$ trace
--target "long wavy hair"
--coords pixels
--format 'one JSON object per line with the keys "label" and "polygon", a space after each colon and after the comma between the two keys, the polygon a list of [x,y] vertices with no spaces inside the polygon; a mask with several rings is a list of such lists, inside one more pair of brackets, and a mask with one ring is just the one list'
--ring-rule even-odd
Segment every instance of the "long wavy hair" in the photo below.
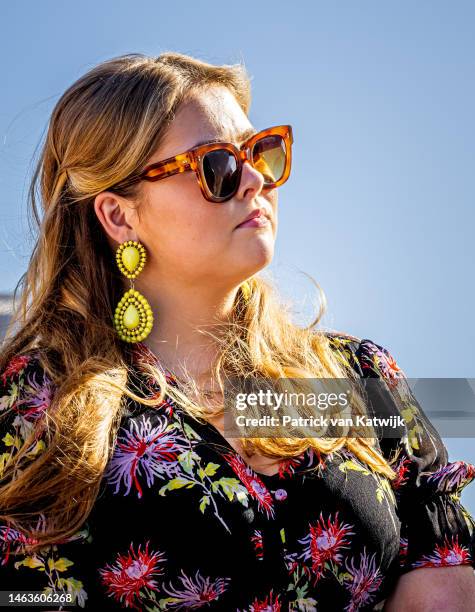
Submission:
{"label": "long wavy hair", "polygon": [[[144,373],[160,387],[160,397],[145,396],[129,381],[130,346],[119,339],[113,325],[113,312],[124,291],[124,280],[115,264],[115,255],[95,214],[93,203],[98,194],[111,188],[139,209],[144,204],[140,184],[127,185],[127,178],[142,169],[161,142],[181,103],[201,88],[219,85],[229,88],[247,116],[251,104],[250,80],[243,63],[216,66],[177,52],[165,52],[155,58],[136,53],[115,57],[95,66],[66,90],[53,110],[27,197],[36,224],[37,238],[27,270],[14,290],[14,310],[0,356],[0,372],[14,356],[40,349],[42,366],[54,383],[55,392],[41,425],[46,427],[48,441],[43,451],[25,466],[22,461],[36,434],[33,430],[2,477],[0,492],[0,518],[35,539],[31,551],[77,533],[87,518],[98,494],[100,483],[116,441],[125,398],[154,407],[166,394],[196,419],[206,418],[207,409],[178,387],[168,384],[164,372],[156,362],[144,362]],[[314,321],[305,328],[294,324],[288,307],[277,295],[272,282],[257,274],[250,279],[251,294],[247,300],[238,290],[231,318],[201,333],[209,333],[220,345],[219,357],[212,369],[216,380],[222,380],[223,373],[246,378],[258,374],[267,378],[347,378],[353,374],[334,353],[326,336],[316,329],[326,307],[324,298]],[[311,448],[320,453],[331,453],[347,447],[379,477],[395,478],[395,473],[378,450],[376,440],[349,434],[338,438],[291,436],[282,429],[280,437],[242,438],[242,445],[269,457],[291,458]],[[356,392],[354,401],[362,414],[366,412],[363,397]],[[39,531],[33,527],[39,515],[46,517],[46,527]],[[44,214],[39,215],[38,198]]]}

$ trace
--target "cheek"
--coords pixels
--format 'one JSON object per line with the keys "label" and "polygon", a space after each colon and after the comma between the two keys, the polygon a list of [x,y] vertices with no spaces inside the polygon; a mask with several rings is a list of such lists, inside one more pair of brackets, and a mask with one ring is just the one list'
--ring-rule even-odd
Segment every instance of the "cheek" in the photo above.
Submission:
{"label": "cheek", "polygon": [[[231,221],[224,213],[227,211],[218,209],[214,205],[207,202],[202,196],[198,186],[189,181],[182,181],[179,190],[175,185],[160,190],[160,197],[156,192],[149,200],[149,205],[143,216],[141,235],[147,238],[147,242],[157,256],[169,260],[200,260],[218,254],[230,238],[231,230]],[[186,177],[175,177],[179,179]]]}
{"label": "cheek", "polygon": [[265,199],[267,200],[268,204],[272,211],[273,225],[273,232],[275,237],[277,233],[278,221],[278,194],[277,189],[273,189],[265,194]]}

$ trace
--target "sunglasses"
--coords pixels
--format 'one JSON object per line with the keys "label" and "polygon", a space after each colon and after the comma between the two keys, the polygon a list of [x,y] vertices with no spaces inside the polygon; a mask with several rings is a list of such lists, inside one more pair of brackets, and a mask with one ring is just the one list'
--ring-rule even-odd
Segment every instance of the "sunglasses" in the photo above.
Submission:
{"label": "sunglasses", "polygon": [[199,145],[187,151],[148,166],[138,175],[123,182],[128,184],[142,180],[157,181],[179,173],[194,171],[203,195],[208,201],[221,203],[230,200],[236,193],[240,184],[243,163],[247,161],[264,176],[264,188],[273,188],[281,185],[289,178],[291,166],[291,146],[293,142],[292,128],[289,124],[267,128],[253,135],[238,147],[231,143],[223,142],[216,142]]}

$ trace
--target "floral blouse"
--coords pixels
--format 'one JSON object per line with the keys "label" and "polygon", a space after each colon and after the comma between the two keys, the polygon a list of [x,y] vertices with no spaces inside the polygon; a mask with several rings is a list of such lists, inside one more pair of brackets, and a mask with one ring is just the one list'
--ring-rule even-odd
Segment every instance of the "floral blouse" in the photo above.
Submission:
{"label": "floral blouse", "polygon": [[[326,455],[310,450],[281,462],[278,474],[266,475],[253,470],[211,423],[198,423],[168,398],[151,408],[128,399],[114,449],[101,484],[101,491],[83,528],[71,537],[33,555],[11,556],[13,549],[21,552],[27,536],[0,522],[0,591],[26,590],[69,594],[79,607],[96,611],[131,609],[148,611],[201,609],[243,612],[300,610],[307,611],[381,610],[401,574],[422,567],[475,565],[474,534],[475,521],[459,500],[462,489],[475,478],[475,465],[462,461],[448,462],[448,455],[441,439],[415,400],[402,409],[406,432],[401,438],[380,440],[380,449],[398,475],[393,482],[371,470],[351,452],[345,449]],[[15,357],[0,375],[0,413],[12,408],[0,422],[0,476],[36,420],[47,411],[55,390],[40,364],[39,353],[33,352]],[[326,332],[339,360],[363,378],[386,378],[389,388],[395,379],[407,379],[388,350],[372,341],[337,332]],[[156,357],[143,343],[134,344],[132,368],[146,393],[158,395],[158,386],[141,375],[140,362]],[[37,609],[78,610],[71,604],[49,604]],[[45,449],[44,441],[39,439],[29,452],[32,459]],[[170,375],[169,383],[178,384]]]}

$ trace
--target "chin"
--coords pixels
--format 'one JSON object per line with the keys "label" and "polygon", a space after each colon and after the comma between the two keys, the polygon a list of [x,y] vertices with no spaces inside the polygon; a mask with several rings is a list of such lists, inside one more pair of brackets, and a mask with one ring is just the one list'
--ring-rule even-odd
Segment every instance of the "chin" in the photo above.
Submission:
{"label": "chin", "polygon": [[272,261],[274,253],[274,249],[263,249],[265,248],[258,249],[254,249],[250,248],[246,255],[246,263],[249,264],[245,267],[251,270],[250,275],[255,273],[269,265]]}

